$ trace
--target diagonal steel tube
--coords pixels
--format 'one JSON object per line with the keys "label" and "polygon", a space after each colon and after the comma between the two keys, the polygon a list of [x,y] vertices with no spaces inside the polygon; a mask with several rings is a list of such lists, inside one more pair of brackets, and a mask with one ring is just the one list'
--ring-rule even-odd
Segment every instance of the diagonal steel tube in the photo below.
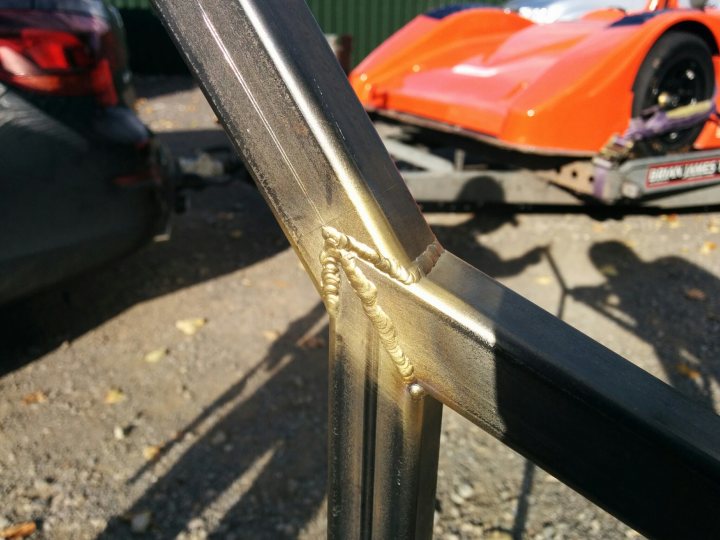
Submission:
{"label": "diagonal steel tube", "polygon": [[442,401],[640,531],[657,538],[720,538],[720,522],[714,514],[720,505],[720,418],[680,396],[677,392],[449,254],[442,252],[340,70],[303,0],[153,0],[157,8],[326,303],[331,315],[329,535],[339,538],[429,537]]}

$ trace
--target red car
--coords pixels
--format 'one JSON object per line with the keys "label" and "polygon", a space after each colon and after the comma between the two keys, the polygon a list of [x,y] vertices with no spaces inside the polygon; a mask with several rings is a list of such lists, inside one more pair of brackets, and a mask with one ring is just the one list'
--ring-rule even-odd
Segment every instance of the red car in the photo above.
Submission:
{"label": "red car", "polygon": [[0,303],[6,302],[127,253],[154,238],[167,236],[173,203],[172,162],[131,108],[134,98],[121,21],[116,10],[101,0],[6,0],[0,3],[0,244]]}

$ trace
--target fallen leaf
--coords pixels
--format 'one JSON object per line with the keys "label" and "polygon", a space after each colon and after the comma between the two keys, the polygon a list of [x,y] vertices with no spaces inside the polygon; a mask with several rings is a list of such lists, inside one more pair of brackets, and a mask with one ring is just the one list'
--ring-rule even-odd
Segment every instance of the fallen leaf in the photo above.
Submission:
{"label": "fallen leaf", "polygon": [[686,363],[680,363],[676,365],[676,371],[681,375],[694,380],[700,378],[701,374],[697,369]]}
{"label": "fallen leaf", "polygon": [[540,276],[536,278],[535,279],[535,283],[544,286],[550,285],[553,281],[552,277],[544,275],[545,276]]}
{"label": "fallen leaf", "polygon": [[620,274],[619,273],[617,269],[614,265],[610,264],[608,264],[599,268],[600,273],[608,277],[616,277]]}
{"label": "fallen leaf", "polygon": [[36,391],[26,395],[22,398],[22,402],[26,405],[38,404],[47,402],[48,398],[46,394],[42,391]]}
{"label": "fallen leaf", "polygon": [[148,353],[144,356],[144,361],[150,363],[156,363],[166,356],[168,352],[167,348],[157,349],[152,351]]}
{"label": "fallen leaf", "polygon": [[708,232],[715,234],[720,233],[720,224],[713,222],[709,222],[707,228]]}
{"label": "fallen leaf", "polygon": [[275,287],[280,288],[287,288],[290,284],[286,281],[281,279],[277,279],[272,281],[272,283]]}
{"label": "fallen leaf", "polygon": [[156,459],[159,455],[162,449],[162,445],[152,445],[144,448],[142,452],[143,456],[147,461],[151,461]]}
{"label": "fallen leaf", "polygon": [[104,402],[106,404],[116,404],[126,400],[127,398],[123,391],[117,388],[113,388],[108,391],[105,397]]}
{"label": "fallen leaf", "polygon": [[704,301],[707,296],[705,292],[700,289],[696,288],[685,289],[685,294],[688,299],[699,301]]}
{"label": "fallen leaf", "polygon": [[297,345],[303,348],[308,349],[320,349],[326,347],[326,342],[324,338],[320,336],[308,336],[310,337],[304,338],[297,342]]}
{"label": "fallen leaf", "polygon": [[604,232],[606,228],[604,224],[602,223],[594,223],[593,222],[592,227],[593,232],[598,233]]}
{"label": "fallen leaf", "polygon": [[661,221],[668,223],[669,228],[676,228],[680,227],[680,223],[679,218],[677,214],[669,214],[667,215],[661,215],[660,217]]}
{"label": "fallen leaf", "polygon": [[36,532],[37,528],[35,522],[24,522],[6,528],[0,531],[0,538],[7,539],[19,539],[24,538]]}
{"label": "fallen leaf", "polygon": [[715,242],[709,241],[705,241],[702,245],[700,249],[700,253],[706,255],[717,249],[717,245]]}
{"label": "fallen leaf", "polygon": [[178,320],[175,324],[176,328],[185,334],[191,336],[197,333],[207,322],[207,318],[191,318],[189,319]]}
{"label": "fallen leaf", "polygon": [[267,331],[263,331],[263,335],[268,341],[272,341],[276,340],[279,336],[279,332],[278,332],[274,330],[265,330]]}

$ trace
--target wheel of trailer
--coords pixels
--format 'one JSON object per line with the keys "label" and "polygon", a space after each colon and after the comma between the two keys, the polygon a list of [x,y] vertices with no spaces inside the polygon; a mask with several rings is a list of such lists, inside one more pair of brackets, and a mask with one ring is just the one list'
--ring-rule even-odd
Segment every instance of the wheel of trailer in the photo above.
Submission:
{"label": "wheel of trailer", "polygon": [[[662,36],[651,49],[640,67],[633,86],[634,96],[632,110],[632,117],[639,117],[647,110],[657,106],[667,110],[696,103],[711,98],[714,92],[715,80],[711,51],[706,43],[698,36],[685,32],[671,32]],[[702,130],[703,123],[693,127],[669,133],[644,141],[637,142],[637,147],[643,155],[660,155],[689,149]]]}

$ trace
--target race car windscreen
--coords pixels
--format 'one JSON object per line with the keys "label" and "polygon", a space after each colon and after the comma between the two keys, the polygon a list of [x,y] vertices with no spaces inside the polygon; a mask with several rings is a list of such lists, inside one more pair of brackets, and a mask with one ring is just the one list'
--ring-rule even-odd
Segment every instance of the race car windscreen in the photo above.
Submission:
{"label": "race car windscreen", "polygon": [[506,9],[518,12],[521,16],[540,24],[576,19],[592,11],[608,8],[621,8],[628,12],[638,11],[644,9],[646,5],[646,0],[510,0],[503,6]]}

